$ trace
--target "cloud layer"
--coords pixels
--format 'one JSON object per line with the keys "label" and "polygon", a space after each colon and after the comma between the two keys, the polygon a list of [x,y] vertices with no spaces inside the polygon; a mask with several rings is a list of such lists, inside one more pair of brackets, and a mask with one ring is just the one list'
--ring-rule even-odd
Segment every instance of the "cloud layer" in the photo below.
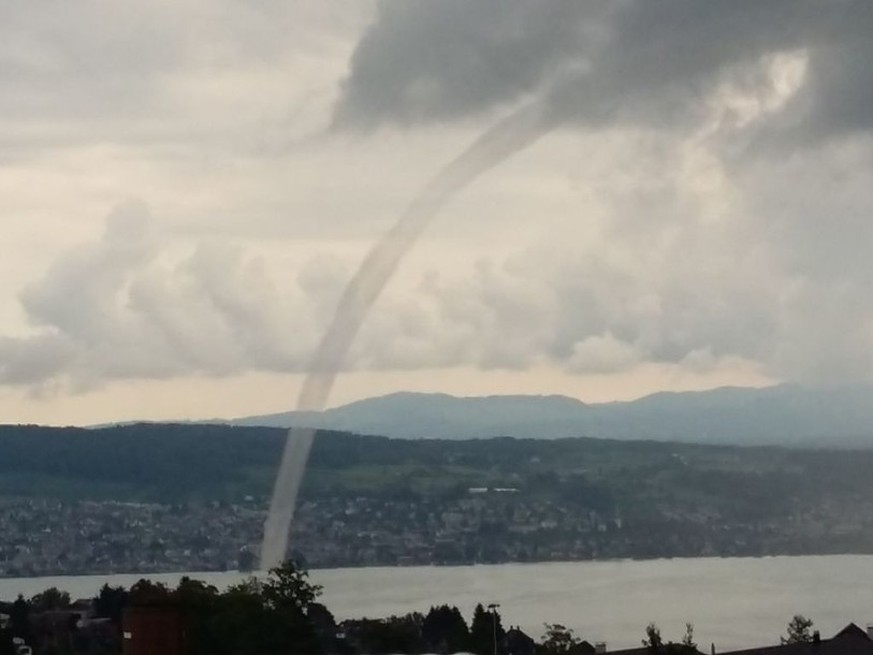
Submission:
{"label": "cloud layer", "polygon": [[863,0],[840,0],[825,7],[814,0],[743,0],[727,3],[702,3],[691,0],[624,0],[613,3],[554,0],[544,3],[483,1],[479,3],[390,0],[381,4],[378,16],[356,48],[334,117],[338,126],[369,127],[387,123],[411,124],[445,121],[475,115],[531,97],[541,98],[560,119],[593,127],[625,122],[661,129],[700,116],[714,91],[722,84],[732,83],[751,88],[770,83],[761,73],[769,58],[786,53],[800,54],[809,62],[801,90],[771,123],[771,130],[790,132],[795,139],[847,134],[873,127],[869,109],[873,84],[873,45],[868,37],[873,26],[873,8]]}
{"label": "cloud layer", "polygon": [[150,212],[141,202],[129,202],[117,208],[107,217],[105,230],[100,240],[75,247],[60,256],[42,278],[22,291],[21,303],[36,332],[30,337],[6,338],[0,344],[0,382],[87,390],[113,380],[201,375],[225,376],[253,370],[286,371],[302,370],[320,325],[313,310],[334,298],[344,278],[330,263],[315,259],[302,268],[298,282],[280,290],[274,284],[261,259],[246,254],[240,248],[220,243],[202,244],[186,255],[173,257],[166,241],[153,233]]}
{"label": "cloud layer", "polygon": [[[430,175],[487,127],[519,106],[536,105],[561,130],[508,160],[454,200],[375,307],[352,350],[346,369],[374,372],[400,370],[438,377],[450,367],[521,371],[549,367],[581,376],[628,373],[655,362],[703,372],[740,360],[773,379],[827,382],[870,378],[873,367],[873,258],[873,135],[873,5],[865,0],[789,0],[576,2],[391,0],[345,12],[314,3],[143,4],[121,13],[96,0],[69,14],[15,1],[0,9],[0,144],[0,187],[8,201],[0,216],[9,230],[10,283],[4,304],[18,306],[26,324],[0,328],[0,385],[59,393],[111,386],[112,381],[304,371],[348,277],[364,253]],[[117,204],[133,194],[149,202]]]}

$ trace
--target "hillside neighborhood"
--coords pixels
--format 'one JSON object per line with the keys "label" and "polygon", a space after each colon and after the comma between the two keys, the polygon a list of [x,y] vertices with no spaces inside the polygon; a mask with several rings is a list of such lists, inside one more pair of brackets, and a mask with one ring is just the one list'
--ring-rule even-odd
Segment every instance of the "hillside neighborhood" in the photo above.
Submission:
{"label": "hillside neighborhood", "polygon": [[[292,538],[293,556],[311,568],[387,565],[427,565],[698,556],[746,556],[856,552],[870,552],[873,541],[873,505],[858,502],[850,508],[826,505],[776,517],[732,517],[661,502],[656,516],[606,506],[581,508],[575,503],[514,488],[471,488],[453,495],[425,497],[386,497],[381,495],[309,498],[299,508]],[[238,503],[211,502],[174,504],[34,499],[3,500],[0,506],[0,575],[14,577],[117,572],[203,571],[248,570],[256,564],[265,512],[265,498]]]}
{"label": "hillside neighborhood", "polygon": [[[311,568],[386,565],[425,565],[668,557],[859,553],[873,553],[873,452],[731,447],[586,439],[546,440],[501,439],[460,441],[402,440],[337,433],[318,433],[292,530],[292,555]],[[257,560],[275,467],[286,434],[278,429],[216,426],[146,424],[91,430],[0,426],[0,576],[22,576],[87,573],[250,569]]]}

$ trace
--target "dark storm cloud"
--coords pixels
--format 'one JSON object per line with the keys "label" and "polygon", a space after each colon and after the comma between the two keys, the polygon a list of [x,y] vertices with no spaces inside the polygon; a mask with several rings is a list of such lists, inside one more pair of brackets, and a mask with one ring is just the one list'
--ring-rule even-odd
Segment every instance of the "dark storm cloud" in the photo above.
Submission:
{"label": "dark storm cloud", "polygon": [[[737,137],[743,153],[810,147],[794,164],[811,173],[815,194],[793,188],[799,179],[789,162],[768,158],[764,171],[753,174],[754,158],[720,159],[726,194],[734,196],[730,225],[744,227],[730,246],[735,252],[723,262],[718,241],[691,242],[661,261],[655,257],[646,273],[634,272],[631,296],[650,293],[653,271],[663,270],[656,294],[659,312],[622,321],[597,302],[596,289],[617,290],[604,262],[584,273],[592,291],[581,300],[581,323],[570,322],[555,334],[520,341],[525,352],[544,351],[562,361],[580,353],[583,369],[589,342],[614,348],[619,363],[639,354],[652,361],[680,361],[697,352],[736,356],[766,363],[770,373],[803,379],[863,374],[869,362],[854,367],[846,355],[869,346],[867,332],[854,330],[848,347],[837,347],[829,330],[816,327],[843,315],[856,324],[867,324],[868,309],[855,298],[859,281],[869,279],[870,269],[862,257],[849,268],[846,255],[866,251],[871,196],[865,190],[839,202],[858,177],[869,187],[869,166],[847,175],[843,138],[873,129],[873,4],[865,0],[734,0],[726,3],[691,0],[617,0],[613,2],[398,2],[387,0],[356,49],[333,116],[336,128],[373,129],[383,125],[415,126],[459,120],[514,106],[536,107],[541,117],[539,136],[559,126],[576,126],[594,133],[616,127],[640,128],[664,138],[667,149],[681,149],[691,133],[699,140],[702,126],[717,125],[718,137]],[[615,221],[625,220],[620,208],[666,232],[685,201],[688,190],[655,211],[651,203],[612,202]],[[825,317],[806,312],[835,280],[846,293],[836,294]],[[737,276],[736,267],[747,252],[762,251],[755,275]],[[714,161],[728,152],[717,147],[727,141],[705,137]],[[689,239],[701,218],[692,213],[679,233]],[[784,84],[787,63],[798,68],[797,80]],[[654,246],[645,242],[635,261],[645,261]],[[700,234],[715,233],[715,227],[699,224]],[[505,363],[530,361],[512,356],[498,358]],[[677,189],[688,182],[677,169]],[[556,324],[570,319],[562,308]],[[612,248],[628,236],[615,234]],[[543,293],[562,286],[558,278]]]}
{"label": "dark storm cloud", "polygon": [[830,135],[843,136],[873,128],[873,34],[873,4],[869,2],[858,8],[856,25],[852,20],[846,20],[845,29],[838,32],[832,40],[816,48],[810,58],[807,82],[789,106],[787,117],[790,121],[790,125],[805,128],[809,137],[816,139]]}
{"label": "dark storm cloud", "polygon": [[565,52],[577,52],[591,36],[580,19],[583,7],[593,8],[592,3],[558,0],[549,3],[549,11],[542,11],[540,5],[523,0],[488,0],[472,3],[460,0],[441,2],[383,2],[373,25],[358,44],[350,65],[351,73],[343,85],[343,94],[335,116],[336,123],[347,126],[371,127],[384,122],[412,123],[451,119],[482,111],[503,103],[516,101],[518,97],[535,89],[566,62]]}
{"label": "dark storm cloud", "polygon": [[384,2],[373,25],[357,46],[335,115],[337,126],[365,128],[390,123],[424,123],[461,118],[533,96],[540,97],[561,119],[585,123],[624,122],[661,127],[693,119],[717,84],[734,78],[748,83],[767,56],[800,51],[809,58],[803,87],[772,126],[802,128],[806,136],[820,137],[873,127],[873,38],[873,4],[864,0],[736,0],[729,2],[701,2],[697,0],[618,0],[614,2],[495,2],[420,2]]}

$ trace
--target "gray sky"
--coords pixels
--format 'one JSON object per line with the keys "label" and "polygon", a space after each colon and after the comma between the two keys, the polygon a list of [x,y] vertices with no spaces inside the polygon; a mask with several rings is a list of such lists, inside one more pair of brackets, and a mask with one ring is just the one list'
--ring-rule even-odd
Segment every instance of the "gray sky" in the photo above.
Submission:
{"label": "gray sky", "polygon": [[492,124],[527,103],[538,105],[558,127],[501,163],[452,200],[405,261],[365,322],[332,403],[403,389],[466,394],[561,393],[592,401],[634,397],[653,391],[789,381],[813,383],[870,380],[873,369],[873,257],[873,168],[873,4],[865,0],[735,0],[729,3],[694,0],[476,0],[349,2],[242,0],[56,3],[10,0],[0,5],[0,214],[5,229],[0,260],[0,421],[61,423],[240,415],[290,409],[307,362],[347,281],[372,243],[384,233],[427,180]]}

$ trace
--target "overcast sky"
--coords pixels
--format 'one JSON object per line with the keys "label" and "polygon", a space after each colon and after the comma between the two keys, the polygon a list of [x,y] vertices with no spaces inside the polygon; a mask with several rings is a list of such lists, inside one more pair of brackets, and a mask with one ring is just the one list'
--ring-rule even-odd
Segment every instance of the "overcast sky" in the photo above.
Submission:
{"label": "overcast sky", "polygon": [[484,132],[528,107],[537,111],[541,127],[449,201],[401,264],[355,339],[330,404],[403,389],[465,394],[560,393],[591,401],[632,398],[654,391],[782,382],[825,383],[868,381],[873,371],[873,38],[873,4],[867,0],[657,0],[496,0],[308,1],[236,0],[60,3],[8,0],[0,5],[0,294],[0,422],[87,423],[124,419],[234,416],[290,409],[313,351],[357,265],[429,179]]}

